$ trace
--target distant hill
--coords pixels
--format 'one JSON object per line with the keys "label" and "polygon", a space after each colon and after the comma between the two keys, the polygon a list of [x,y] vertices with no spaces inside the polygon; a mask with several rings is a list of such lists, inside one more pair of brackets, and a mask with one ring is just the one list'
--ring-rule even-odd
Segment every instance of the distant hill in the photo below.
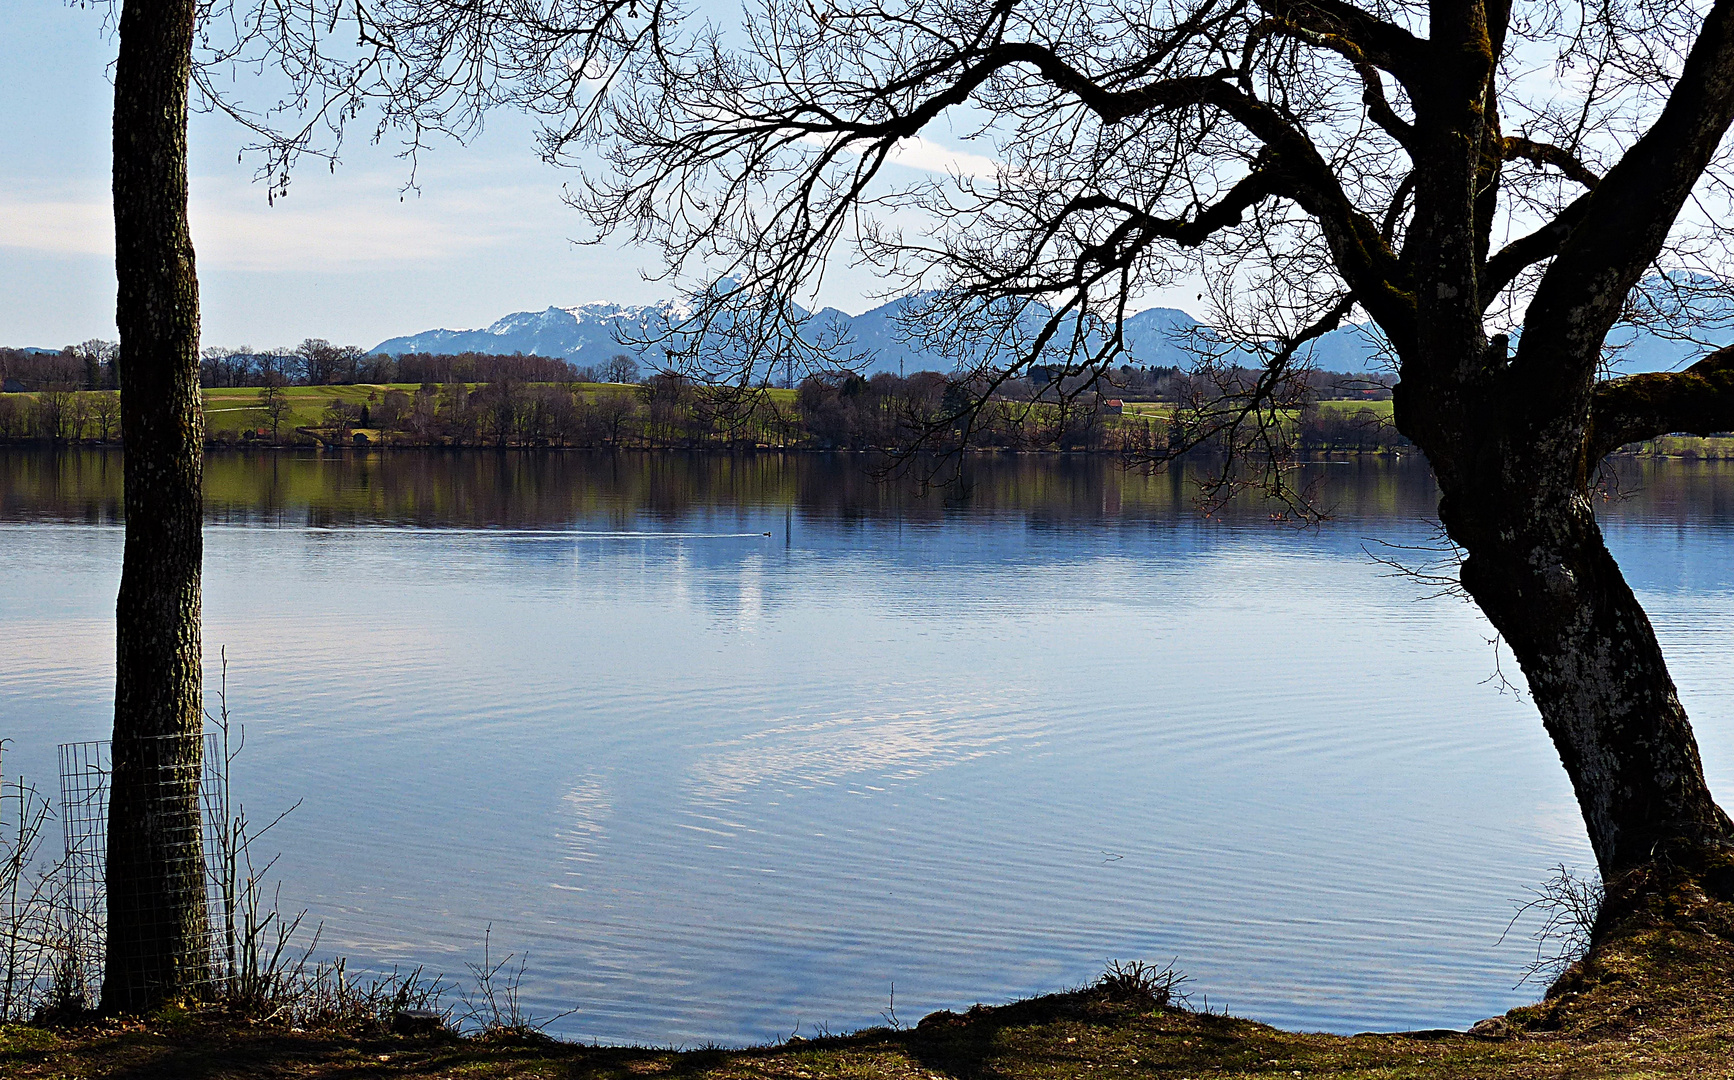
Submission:
{"label": "distant hill", "polygon": [[565,358],[581,364],[598,364],[621,352],[636,355],[635,350],[620,345],[621,338],[644,337],[653,328],[664,326],[678,310],[673,302],[653,305],[629,306],[606,303],[593,303],[571,308],[551,307],[542,312],[520,312],[503,317],[484,329],[457,330],[437,329],[386,340],[369,351],[397,355],[405,353],[521,353]]}
{"label": "distant hill", "polygon": [[[507,315],[483,329],[437,329],[389,339],[369,350],[374,353],[521,353],[564,358],[579,364],[599,364],[622,351],[644,362],[650,359],[620,341],[645,337],[686,314],[683,302],[633,306],[602,302]],[[922,370],[949,370],[952,366],[944,357],[904,341],[897,318],[907,300],[896,300],[854,316],[830,307],[815,314],[814,325],[848,332],[857,350],[867,355],[866,372],[910,373]],[[1178,308],[1150,308],[1129,317],[1126,324],[1127,362],[1145,366],[1186,366],[1193,358],[1184,345],[1192,335],[1211,333],[1198,319]],[[1367,373],[1387,370],[1376,328],[1350,324],[1320,338],[1309,346],[1312,364],[1323,371]],[[1689,345],[1621,326],[1609,338],[1618,347],[1617,369],[1624,374],[1683,367],[1696,351]]]}
{"label": "distant hill", "polygon": [[[575,307],[551,307],[541,312],[514,312],[481,329],[434,329],[382,341],[369,352],[397,355],[407,353],[523,353],[564,358],[579,364],[598,364],[621,352],[647,359],[621,341],[645,337],[685,313],[677,302],[635,306],[598,302]],[[896,300],[854,316],[833,307],[814,314],[814,327],[847,331],[855,349],[869,357],[864,370],[911,373],[922,370],[949,370],[952,365],[942,356],[905,341],[898,318],[907,300]],[[1125,329],[1130,362],[1150,366],[1185,366],[1192,358],[1183,346],[1190,335],[1205,329],[1196,318],[1176,308],[1151,308],[1129,317]],[[1358,329],[1344,329],[1314,345],[1331,370],[1366,372],[1377,368],[1377,355],[1367,335]]]}

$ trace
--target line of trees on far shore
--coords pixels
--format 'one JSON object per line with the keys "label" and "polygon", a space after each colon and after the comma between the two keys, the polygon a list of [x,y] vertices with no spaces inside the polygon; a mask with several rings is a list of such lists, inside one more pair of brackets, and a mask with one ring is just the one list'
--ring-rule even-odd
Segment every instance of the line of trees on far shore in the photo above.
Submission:
{"label": "line of trees on far shore", "polygon": [[[643,374],[638,361],[620,353],[597,365],[578,365],[563,358],[516,354],[376,354],[311,338],[294,349],[208,348],[201,359],[201,384],[212,389],[258,388],[257,415],[209,427],[207,437],[212,444],[323,442],[437,446],[890,448],[907,445],[950,413],[965,390],[940,373],[859,375],[843,372],[810,375],[797,384],[794,402],[703,387],[673,374]],[[1156,449],[1177,437],[1169,420],[1101,408],[1110,397],[1183,404],[1201,393],[1196,377],[1177,367],[1124,365],[1093,385],[1037,367],[1028,378],[1004,382],[969,424],[940,439],[980,448],[1133,451]],[[0,376],[10,394],[0,394],[0,441],[109,442],[119,439],[119,348],[110,342],[90,341],[53,353],[0,349]],[[1391,450],[1408,444],[1371,408],[1322,410],[1310,405],[1299,413],[1293,432],[1298,450]],[[1308,372],[1305,396],[1310,400],[1388,400],[1391,378]],[[293,402],[286,387],[368,385],[366,400],[334,394],[310,417],[304,392]],[[609,389],[585,384],[630,384]]]}
{"label": "line of trees on far shore", "polygon": [[[200,382],[206,388],[342,385],[377,383],[482,383],[510,379],[522,382],[637,382],[641,364],[622,353],[592,365],[579,365],[562,358],[520,354],[369,354],[357,346],[336,346],[322,339],[307,339],[299,347],[256,350],[249,346],[205,348],[200,357]],[[6,391],[77,390],[106,390],[119,388],[120,348],[115,342],[92,340],[54,352],[0,348],[0,383]]]}
{"label": "line of trees on far shore", "polygon": [[335,346],[322,339],[308,339],[294,349],[255,351],[249,347],[204,349],[201,358],[201,385],[208,388],[253,387],[271,385],[302,385],[492,383],[510,380],[522,383],[635,382],[640,378],[641,364],[629,355],[616,354],[599,363],[579,365],[563,358],[517,353],[401,354],[367,353],[355,346]]}
{"label": "line of trees on far shore", "polygon": [[[1147,452],[1169,446],[1180,436],[1171,412],[1117,413],[1100,392],[1079,392],[1062,401],[1032,401],[1028,396],[991,399],[967,426],[948,422],[962,390],[938,372],[909,375],[836,373],[806,377],[791,397],[701,386],[675,375],[655,374],[633,385],[596,385],[589,381],[531,382],[507,377],[483,383],[429,381],[418,387],[369,386],[327,395],[266,383],[237,406],[231,394],[219,411],[230,415],[207,429],[207,441],[218,446],[295,444],[490,447],[894,449],[924,440],[935,447]],[[75,390],[58,383],[36,392],[0,394],[0,442],[107,443],[119,440],[119,392]],[[1382,414],[1367,406],[1324,409],[1309,403],[1296,414],[1292,429],[1296,450],[1391,450],[1406,445]]]}
{"label": "line of trees on far shore", "polygon": [[[636,383],[647,370],[633,357],[620,352],[594,364],[577,364],[565,358],[514,353],[400,354],[367,353],[358,346],[336,346],[323,339],[307,339],[294,348],[208,347],[201,353],[200,380],[204,388],[377,384],[480,383],[513,380],[524,383]],[[93,340],[52,352],[0,348],[0,382],[10,391],[37,391],[51,387],[73,390],[103,390],[119,388],[120,350],[117,343]],[[1141,401],[1184,401],[1194,392],[1193,376],[1180,366],[1124,364],[1107,373],[1114,395]],[[1388,400],[1395,377],[1385,373],[1354,375],[1311,370],[1298,375],[1310,395],[1319,399]],[[1036,367],[1026,379],[1007,382],[1001,393],[1017,398],[1020,384],[1048,381],[1043,373],[1054,369]]]}

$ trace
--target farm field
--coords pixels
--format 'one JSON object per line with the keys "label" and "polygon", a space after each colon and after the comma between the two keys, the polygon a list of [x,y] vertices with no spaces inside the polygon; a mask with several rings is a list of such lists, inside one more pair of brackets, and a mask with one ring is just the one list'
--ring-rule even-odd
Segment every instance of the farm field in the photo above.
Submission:
{"label": "farm field", "polygon": [[[419,384],[400,383],[283,387],[290,409],[279,425],[285,437],[299,427],[318,427],[323,423],[326,408],[333,399],[358,408],[365,404],[376,407],[387,391],[396,390],[412,395],[419,391]],[[233,388],[207,388],[202,391],[208,434],[269,429],[269,419],[259,405],[259,387],[237,387]],[[631,393],[637,388],[629,384],[582,383],[577,386],[586,393]],[[772,391],[791,396],[791,391]]]}

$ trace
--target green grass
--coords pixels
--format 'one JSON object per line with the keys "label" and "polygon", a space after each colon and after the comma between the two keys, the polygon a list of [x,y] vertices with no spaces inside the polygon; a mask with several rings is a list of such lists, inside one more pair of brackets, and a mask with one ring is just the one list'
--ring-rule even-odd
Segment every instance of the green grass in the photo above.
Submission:
{"label": "green grass", "polygon": [[[1389,400],[1339,400],[1332,399],[1319,401],[1318,406],[1321,413],[1353,414],[1362,410],[1370,410],[1382,420],[1388,421],[1392,417],[1393,403]],[[1152,402],[1127,402],[1124,407],[1126,416],[1162,417],[1166,418],[1173,412],[1174,406],[1168,403]]]}
{"label": "green grass", "polygon": [[[413,393],[417,387],[400,385],[354,385],[326,387],[285,387],[284,392],[291,409],[280,421],[280,434],[287,436],[300,426],[316,426],[322,423],[324,411],[329,401],[335,398],[357,406],[372,401],[375,405],[388,389],[398,389]],[[270,420],[259,406],[259,390],[255,388],[205,389],[202,394],[208,433],[264,429],[269,430]]]}
{"label": "green grass", "polygon": [[1722,436],[1667,436],[1640,445],[1639,454],[1688,459],[1725,461],[1734,459],[1734,437]]}
{"label": "green grass", "polygon": [[[421,384],[354,384],[333,386],[291,386],[283,388],[291,409],[280,421],[279,434],[286,439],[299,427],[319,427],[323,425],[325,410],[331,400],[336,399],[357,407],[365,404],[375,408],[387,391],[396,389],[414,396]],[[259,405],[259,388],[209,388],[202,391],[208,433],[270,430],[269,419]],[[585,383],[578,386],[587,393],[629,393],[637,390],[633,385]],[[772,395],[789,394],[792,401],[793,391],[772,391]]]}
{"label": "green grass", "polygon": [[1382,420],[1390,420],[1393,414],[1393,402],[1389,400],[1322,400],[1317,403],[1321,413],[1353,414],[1368,409]]}

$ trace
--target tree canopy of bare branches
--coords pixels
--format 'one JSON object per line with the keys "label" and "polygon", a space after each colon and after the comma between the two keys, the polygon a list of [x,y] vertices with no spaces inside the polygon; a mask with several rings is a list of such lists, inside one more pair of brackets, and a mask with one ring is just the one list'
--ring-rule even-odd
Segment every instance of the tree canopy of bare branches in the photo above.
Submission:
{"label": "tree canopy of bare branches", "polygon": [[[1576,791],[1611,900],[1655,889],[1657,865],[1686,869],[1734,899],[1733,827],[1707,791],[1694,738],[1648,620],[1602,541],[1589,496],[1599,459],[1622,443],[1672,431],[1734,429],[1734,352],[1717,352],[1685,372],[1607,379],[1611,331],[1633,319],[1695,341],[1726,329],[1730,160],[1723,139],[1734,111],[1734,0],[754,0],[741,19],[723,22],[660,0],[321,0],[291,8],[231,1],[231,39],[206,62],[271,65],[288,87],[276,112],[223,103],[255,128],[277,184],[298,154],[321,152],[360,117],[414,153],[431,133],[466,134],[495,106],[525,107],[545,118],[543,153],[583,169],[573,200],[598,233],[655,246],[669,277],[700,286],[687,330],[722,329],[727,348],[670,348],[670,365],[747,384],[758,365],[804,345],[801,307],[840,258],[866,260],[894,294],[917,294],[911,331],[949,354],[978,395],[1039,357],[1077,374],[1103,370],[1124,350],[1124,318],[1151,290],[1201,280],[1225,342],[1262,355],[1262,373],[1239,386],[1239,415],[1263,433],[1310,341],[1349,320],[1368,321],[1396,363],[1395,424],[1426,453],[1441,486],[1440,520],[1465,554],[1460,580],[1514,651]],[[976,154],[941,176],[899,164],[920,140],[959,139]]]}

